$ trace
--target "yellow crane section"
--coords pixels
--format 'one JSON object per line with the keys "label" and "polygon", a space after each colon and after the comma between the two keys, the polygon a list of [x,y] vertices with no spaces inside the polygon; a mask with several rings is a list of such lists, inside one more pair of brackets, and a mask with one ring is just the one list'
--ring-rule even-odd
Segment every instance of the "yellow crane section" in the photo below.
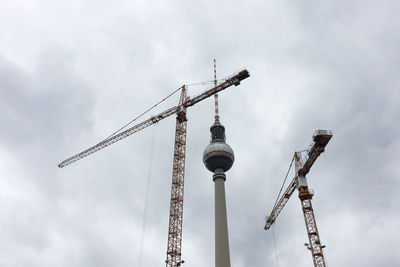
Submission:
{"label": "yellow crane section", "polygon": [[308,187],[307,181],[305,176],[309,173],[310,169],[316,160],[325,149],[332,136],[332,132],[327,130],[316,130],[313,136],[313,140],[308,149],[305,150],[307,153],[304,159],[302,156],[302,152],[295,152],[294,156],[295,166],[295,176],[279,200],[275,205],[270,215],[266,219],[266,224],[264,229],[268,231],[275,222],[278,216],[297,187],[299,192],[298,196],[301,202],[309,243],[305,244],[311,252],[314,264],[315,267],[326,267],[323,251],[324,246],[321,244],[317,226],[311,201],[313,194]]}

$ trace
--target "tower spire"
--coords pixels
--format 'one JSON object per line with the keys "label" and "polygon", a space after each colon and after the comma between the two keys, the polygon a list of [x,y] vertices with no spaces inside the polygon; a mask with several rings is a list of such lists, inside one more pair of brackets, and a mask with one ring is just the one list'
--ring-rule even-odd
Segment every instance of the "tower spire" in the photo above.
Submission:
{"label": "tower spire", "polygon": [[[216,94],[214,95],[215,103],[215,122],[219,122],[219,118],[218,101],[218,94]],[[214,59],[214,86],[217,86],[217,82],[216,69],[216,59]]]}

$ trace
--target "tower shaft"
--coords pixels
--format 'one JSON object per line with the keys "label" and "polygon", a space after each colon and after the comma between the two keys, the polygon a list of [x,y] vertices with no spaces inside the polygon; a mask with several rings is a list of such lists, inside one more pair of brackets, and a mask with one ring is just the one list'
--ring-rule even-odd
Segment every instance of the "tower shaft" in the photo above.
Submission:
{"label": "tower shaft", "polygon": [[216,169],[213,178],[215,185],[215,267],[230,267],[230,261],[229,242],[227,220],[226,204],[225,189],[224,185],[226,178],[224,171],[221,169]]}
{"label": "tower shaft", "polygon": [[305,223],[309,241],[309,246],[312,256],[315,267],[326,267],[325,261],[318,231],[311,201],[313,195],[310,192],[307,186],[301,186],[299,189],[299,198],[301,202]]}
{"label": "tower shaft", "polygon": [[[183,211],[184,183],[185,162],[186,144],[187,121],[185,111],[182,111],[178,113],[176,120],[175,143],[174,148],[173,167],[171,189],[170,211],[169,220],[167,253],[166,266],[171,267],[180,266],[182,262],[181,247],[182,249],[182,233]],[[184,102],[186,95],[185,88],[183,88],[180,102]]]}

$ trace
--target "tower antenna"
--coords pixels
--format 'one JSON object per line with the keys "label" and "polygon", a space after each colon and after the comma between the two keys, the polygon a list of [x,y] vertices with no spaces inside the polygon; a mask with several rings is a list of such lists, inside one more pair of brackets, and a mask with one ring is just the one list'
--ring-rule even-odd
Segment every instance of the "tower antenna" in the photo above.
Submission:
{"label": "tower antenna", "polygon": [[[216,94],[214,95],[215,103],[215,121],[218,122],[219,122],[219,118],[218,101],[218,94]],[[214,59],[214,83],[215,87],[217,83],[216,66],[216,59]]]}

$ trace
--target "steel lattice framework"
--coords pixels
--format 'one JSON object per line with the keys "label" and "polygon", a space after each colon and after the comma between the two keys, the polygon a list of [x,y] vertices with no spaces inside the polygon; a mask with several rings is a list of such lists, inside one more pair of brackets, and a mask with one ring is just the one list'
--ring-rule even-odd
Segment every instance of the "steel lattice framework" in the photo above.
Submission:
{"label": "steel lattice framework", "polygon": [[322,248],[314,214],[311,201],[312,195],[307,187],[300,187],[299,190],[299,197],[301,201],[302,208],[305,222],[309,241],[309,248],[311,252],[314,264],[315,267],[326,267]]}
{"label": "steel lattice framework", "polygon": [[[182,255],[181,251],[182,245],[182,235],[183,213],[184,182],[186,143],[187,121],[185,111],[182,111],[178,113],[176,120],[175,143],[174,148],[173,167],[171,189],[171,191],[169,225],[168,233],[167,254],[166,262],[167,266],[180,266],[182,263]],[[180,103],[185,100],[186,96],[185,88],[183,86]]]}
{"label": "steel lattice framework", "polygon": [[250,76],[248,71],[245,69],[225,79],[218,86],[214,80],[214,87],[205,91],[191,99],[187,95],[185,85],[181,87],[182,90],[178,106],[174,106],[156,115],[117,134],[116,133],[97,144],[73,156],[66,159],[57,166],[62,168],[94,153],[141,130],[162,120],[177,113],[176,122],[175,143],[174,150],[172,180],[171,190],[170,211],[168,237],[167,255],[166,264],[172,267],[179,266],[183,263],[181,250],[182,246],[183,201],[184,189],[184,177],[185,165],[186,143],[186,132],[187,128],[186,109],[215,94],[233,85],[238,86],[240,82]]}
{"label": "steel lattice framework", "polygon": [[269,230],[271,226],[275,223],[275,221],[282,210],[288,201],[295,190],[297,181],[297,176],[293,178],[293,179],[285,191],[283,195],[273,209],[270,216],[267,219],[266,224],[264,228],[265,230]]}
{"label": "steel lattice framework", "polygon": [[[58,167],[62,168],[73,163],[94,153],[106,147],[131,135],[170,116],[178,113],[184,110],[188,107],[192,106],[201,101],[233,85],[238,86],[241,80],[248,78],[250,76],[248,70],[243,70],[238,73],[230,77],[225,79],[225,81],[218,85],[191,99],[181,99],[179,105],[170,108],[126,130],[110,137],[91,147],[73,156],[66,159],[59,164],[58,163]],[[184,88],[185,86],[181,87]]]}
{"label": "steel lattice framework", "polygon": [[[299,191],[299,197],[301,201],[302,208],[306,226],[307,233],[309,241],[308,247],[311,252],[314,264],[315,267],[326,267],[323,252],[322,250],[324,246],[322,246],[320,240],[311,201],[313,195],[309,190],[306,177],[316,160],[325,149],[332,136],[332,132],[325,130],[317,130],[313,136],[313,141],[310,145],[309,148],[303,151],[294,153],[295,169],[295,176],[283,194],[274,206],[272,212],[266,219],[266,224],[264,228],[265,230],[269,230],[297,187]],[[301,152],[307,152],[305,160],[302,160]]]}

